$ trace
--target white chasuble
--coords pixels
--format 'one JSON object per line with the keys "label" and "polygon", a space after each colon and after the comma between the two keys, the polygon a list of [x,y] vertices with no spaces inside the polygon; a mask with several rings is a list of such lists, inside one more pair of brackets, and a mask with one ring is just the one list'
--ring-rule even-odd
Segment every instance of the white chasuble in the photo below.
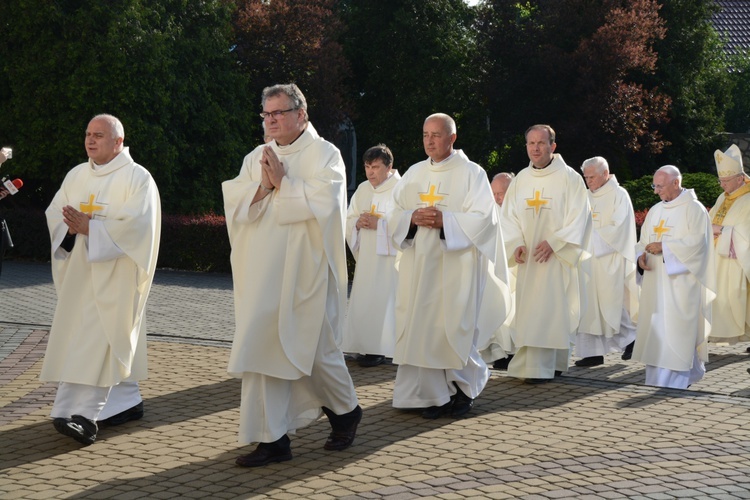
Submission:
{"label": "white chasuble", "polygon": [[640,300],[639,320],[633,358],[647,365],[679,372],[689,371],[692,367],[697,348],[700,360],[707,361],[706,339],[711,329],[710,303],[714,298],[715,280],[714,253],[711,226],[707,211],[698,200],[693,190],[688,189],[670,202],[660,202],[650,209],[641,229],[640,241],[636,246],[636,255],[642,254],[647,244],[653,242],[662,242],[663,254],[647,254],[647,264],[651,269],[643,272]]}
{"label": "white chasuble", "polygon": [[[134,162],[127,147],[110,162],[95,170],[91,161],[77,166],[69,172],[45,213],[52,243],[52,272],[58,299],[44,362],[40,377],[42,381],[60,381],[102,387],[113,386],[126,379],[132,381],[146,378],[146,334],[144,326],[145,306],[156,268],[161,225],[161,210],[158,190],[149,172]],[[62,208],[67,204],[91,216],[89,236],[77,235],[71,253],[60,246],[69,229],[63,221]]]}
{"label": "white chasuble", "polygon": [[[526,347],[569,350],[574,340],[580,319],[580,303],[579,270],[581,259],[588,256],[586,248],[591,228],[591,219],[587,191],[581,175],[567,166],[559,154],[555,154],[552,163],[544,169],[536,169],[530,166],[521,171],[510,185],[503,202],[501,222],[509,266],[517,266],[515,315],[512,326],[516,349]],[[545,239],[555,253],[547,262],[536,263],[533,256],[534,248]],[[525,263],[517,265],[512,254],[520,246],[526,246]]]}
{"label": "white chasuble", "polygon": [[[461,369],[466,366],[472,349],[487,343],[490,336],[504,321],[510,308],[510,298],[502,237],[494,210],[494,200],[485,171],[458,150],[450,158],[435,165],[428,159],[410,167],[393,191],[394,207],[388,222],[394,244],[402,251],[396,297],[396,346],[393,363],[433,369]],[[444,240],[439,229],[418,227],[413,238],[408,238],[412,214],[417,208],[436,206],[443,214]],[[495,323],[486,325],[487,331],[478,330],[479,310],[488,306],[496,312]]]}
{"label": "white chasuble", "polygon": [[[309,122],[305,131],[291,145],[279,147],[275,141],[258,147],[246,156],[239,176],[222,184],[227,224],[231,246],[231,259],[234,287],[236,329],[227,372],[241,378],[243,372],[251,372],[292,381],[310,375],[322,331],[331,331],[336,342],[341,343],[347,288],[345,245],[345,166],[338,150],[320,137]],[[251,203],[261,181],[261,149],[267,146],[273,147],[286,171],[281,187],[256,204]]]}
{"label": "white chasuble", "polygon": [[[374,188],[369,181],[362,182],[352,197],[347,214],[347,242],[357,263],[348,305],[346,325],[341,349],[345,352],[380,355],[392,357],[395,345],[395,294],[397,274],[396,264],[398,251],[388,236],[387,214],[392,208],[392,190],[401,178],[400,174],[394,171],[383,183]],[[356,223],[361,214],[367,212],[379,217],[377,229],[356,229]]]}
{"label": "white chasuble", "polygon": [[716,261],[717,297],[712,304],[712,324],[710,340],[714,342],[727,342],[750,341],[750,195],[747,184],[729,196],[738,195],[727,212],[718,220],[727,196],[722,192],[708,215],[713,222],[724,226],[721,234],[715,239]]}
{"label": "white chasuble", "polygon": [[[514,335],[511,328],[515,314],[516,267],[508,268],[508,287],[510,294],[510,306],[505,321],[497,328],[497,317],[498,311],[491,307],[487,307],[481,308],[478,327],[482,331],[494,331],[490,337],[482,344],[477,345],[483,360],[487,363],[500,359],[505,358],[515,353],[515,347],[513,343],[513,339]],[[501,213],[501,206],[496,204],[494,208],[498,221],[500,221]],[[489,303],[498,302],[498,300],[489,298]],[[485,293],[486,300],[491,294]]]}
{"label": "white chasuble", "polygon": [[636,281],[636,265],[635,252],[636,238],[634,213],[629,195],[618,183],[613,174],[606,183],[594,192],[588,192],[592,213],[593,228],[589,248],[590,258],[583,261],[582,266],[586,292],[579,332],[591,335],[612,337],[620,333],[623,309],[632,321],[637,322],[639,290]]}

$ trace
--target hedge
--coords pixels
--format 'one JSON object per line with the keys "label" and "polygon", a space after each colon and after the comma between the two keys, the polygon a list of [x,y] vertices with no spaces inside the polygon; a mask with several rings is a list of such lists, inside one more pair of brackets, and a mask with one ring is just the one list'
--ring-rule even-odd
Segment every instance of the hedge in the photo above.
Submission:
{"label": "hedge", "polygon": [[[200,216],[163,215],[160,251],[157,267],[164,269],[171,269],[218,272],[230,272],[230,249],[224,216],[209,214]],[[50,246],[44,211],[10,207],[0,207],[0,217],[7,221],[15,247],[6,252],[5,259],[50,261]],[[651,188],[652,176],[648,175],[622,184],[629,193],[636,212],[636,225],[639,230],[649,208],[659,200]],[[700,201],[707,207],[711,206],[722,191],[715,176],[705,173],[685,173],[683,177],[683,186],[695,190]],[[354,271],[355,263],[349,252],[347,252],[349,275],[350,280]]]}

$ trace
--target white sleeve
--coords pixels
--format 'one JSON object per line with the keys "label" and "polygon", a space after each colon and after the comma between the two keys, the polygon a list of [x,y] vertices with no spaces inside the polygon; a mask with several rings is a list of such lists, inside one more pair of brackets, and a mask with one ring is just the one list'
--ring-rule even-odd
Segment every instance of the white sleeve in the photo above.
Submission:
{"label": "white sleeve", "polygon": [[664,258],[665,268],[668,276],[672,276],[689,273],[688,268],[670,251],[665,242],[662,242],[662,249]]}
{"label": "white sleeve", "polygon": [[454,215],[450,212],[442,212],[443,220],[443,227],[445,238],[445,249],[448,251],[462,250],[470,247],[474,244],[463,231],[457,221]]}
{"label": "white sleeve", "polygon": [[88,249],[88,258],[89,262],[101,262],[118,258],[126,254],[116,245],[106,230],[103,221],[91,220],[89,222]]}

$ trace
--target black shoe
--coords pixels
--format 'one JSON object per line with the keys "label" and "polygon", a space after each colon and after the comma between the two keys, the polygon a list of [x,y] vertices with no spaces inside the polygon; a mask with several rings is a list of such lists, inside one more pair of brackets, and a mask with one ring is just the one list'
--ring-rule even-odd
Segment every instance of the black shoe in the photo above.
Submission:
{"label": "black shoe", "polygon": [[357,362],[360,367],[374,367],[385,363],[385,356],[379,355],[366,354],[358,356]]}
{"label": "black shoe", "polygon": [[80,415],[72,415],[72,418],[54,418],[53,423],[56,430],[62,434],[72,438],[85,445],[89,445],[94,444],[98,430],[96,422]]}
{"label": "black shoe", "polygon": [[625,349],[621,357],[622,360],[629,360],[631,359],[635,341],[633,341],[625,347]]}
{"label": "black shoe", "polygon": [[507,357],[499,359],[493,362],[492,368],[497,370],[506,371],[510,362],[513,358],[514,355],[511,354],[507,356]]}
{"label": "black shoe", "polygon": [[592,356],[590,357],[586,357],[576,361],[574,364],[579,367],[589,367],[598,366],[604,364],[604,356]]}
{"label": "black shoe", "polygon": [[750,347],[749,347],[747,348],[746,349],[746,353],[750,353]]}
{"label": "black shoe", "polygon": [[451,407],[450,414],[451,417],[460,417],[467,414],[473,407],[474,399],[469,397],[465,394],[456,386],[457,392],[453,398],[453,403]]}
{"label": "black shoe", "polygon": [[528,378],[523,380],[524,383],[529,384],[542,384],[547,383],[552,381],[552,379],[546,378]]}
{"label": "black shoe", "polygon": [[554,377],[560,377],[562,375],[562,371],[556,370],[554,373]]}
{"label": "black shoe", "polygon": [[236,464],[243,467],[257,467],[266,465],[277,462],[287,461],[292,459],[292,455],[290,445],[290,441],[289,436],[285,435],[277,441],[270,443],[259,443],[256,449],[249,454],[238,457],[235,461]]}
{"label": "black shoe", "polygon": [[328,417],[331,424],[332,430],[324,445],[324,449],[331,451],[338,451],[346,449],[353,444],[356,434],[357,427],[362,418],[363,412],[358,404],[353,411],[342,415],[337,415],[325,407],[321,408]]}
{"label": "black shoe", "polygon": [[98,425],[113,426],[120,425],[130,421],[142,419],[144,412],[144,406],[142,401],[136,405],[104,420],[98,421]]}
{"label": "black shoe", "polygon": [[432,406],[422,411],[421,416],[426,419],[436,419],[448,414],[452,411],[453,403],[453,397],[449,402],[441,406]]}

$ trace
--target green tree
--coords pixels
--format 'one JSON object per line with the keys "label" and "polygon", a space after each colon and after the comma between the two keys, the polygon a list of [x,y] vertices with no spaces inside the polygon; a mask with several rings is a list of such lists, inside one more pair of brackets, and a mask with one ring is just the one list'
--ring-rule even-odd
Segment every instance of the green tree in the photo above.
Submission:
{"label": "green tree", "polygon": [[23,166],[24,176],[30,179],[39,205],[48,203],[68,169],[85,159],[83,147],[84,129],[92,115],[105,111],[119,117],[125,125],[126,145],[131,146],[133,158],[151,171],[160,189],[165,212],[198,213],[221,209],[220,181],[236,174],[247,148],[246,141],[252,130],[243,91],[244,83],[230,49],[230,17],[232,4],[217,0],[198,2],[180,0],[99,2],[91,0],[6,0],[0,13],[4,37],[0,41],[0,138],[16,147],[14,161]]}
{"label": "green tree", "polygon": [[344,26],[338,17],[337,0],[237,0],[237,10],[233,18],[234,33],[236,46],[234,50],[249,81],[248,91],[253,102],[252,109],[260,112],[260,98],[263,88],[278,83],[296,83],[306,96],[311,120],[321,136],[335,140],[340,124],[354,111],[343,81],[349,76],[349,64],[338,41]]}
{"label": "green tree", "polygon": [[727,118],[725,127],[727,132],[742,133],[750,133],[750,52],[745,52],[734,56],[730,61],[730,68],[729,78],[732,85],[731,96],[731,106],[726,110]]}
{"label": "green tree", "polygon": [[615,170],[622,175],[629,154],[643,150],[656,154],[665,146],[658,129],[665,120],[670,100],[656,84],[648,84],[647,76],[653,73],[657,60],[653,47],[655,42],[664,36],[663,20],[659,17],[657,0],[604,0],[593,2],[586,0],[540,0],[521,2],[510,0],[488,0],[481,10],[478,26],[484,92],[488,97],[492,127],[492,139],[497,148],[510,143],[511,149],[505,157],[505,169],[517,171],[528,163],[521,134],[532,123],[548,123],[558,131],[558,150],[570,164],[578,164],[587,157],[598,155],[607,156]]}
{"label": "green tree", "polygon": [[483,99],[476,94],[477,69],[473,63],[476,44],[473,28],[474,10],[462,0],[350,0],[343,3],[345,21],[348,27],[343,43],[354,73],[350,84],[356,102],[357,118],[355,122],[360,158],[365,149],[378,143],[386,143],[394,153],[397,168],[403,172],[410,165],[424,158],[425,154],[420,138],[424,119],[432,113],[443,112],[452,116],[458,124],[457,148],[465,149],[470,158],[480,162],[484,151],[488,151],[486,137],[486,114]]}
{"label": "green tree", "polygon": [[668,126],[662,128],[663,136],[671,145],[665,149],[659,162],[677,165],[683,172],[694,171],[710,172],[714,168],[713,149],[723,145],[722,133],[725,128],[725,108],[730,101],[731,85],[726,61],[718,35],[711,23],[711,17],[718,7],[713,0],[660,0],[661,7],[660,16],[665,20],[666,36],[654,45],[659,57],[657,70],[652,78],[672,100]]}

